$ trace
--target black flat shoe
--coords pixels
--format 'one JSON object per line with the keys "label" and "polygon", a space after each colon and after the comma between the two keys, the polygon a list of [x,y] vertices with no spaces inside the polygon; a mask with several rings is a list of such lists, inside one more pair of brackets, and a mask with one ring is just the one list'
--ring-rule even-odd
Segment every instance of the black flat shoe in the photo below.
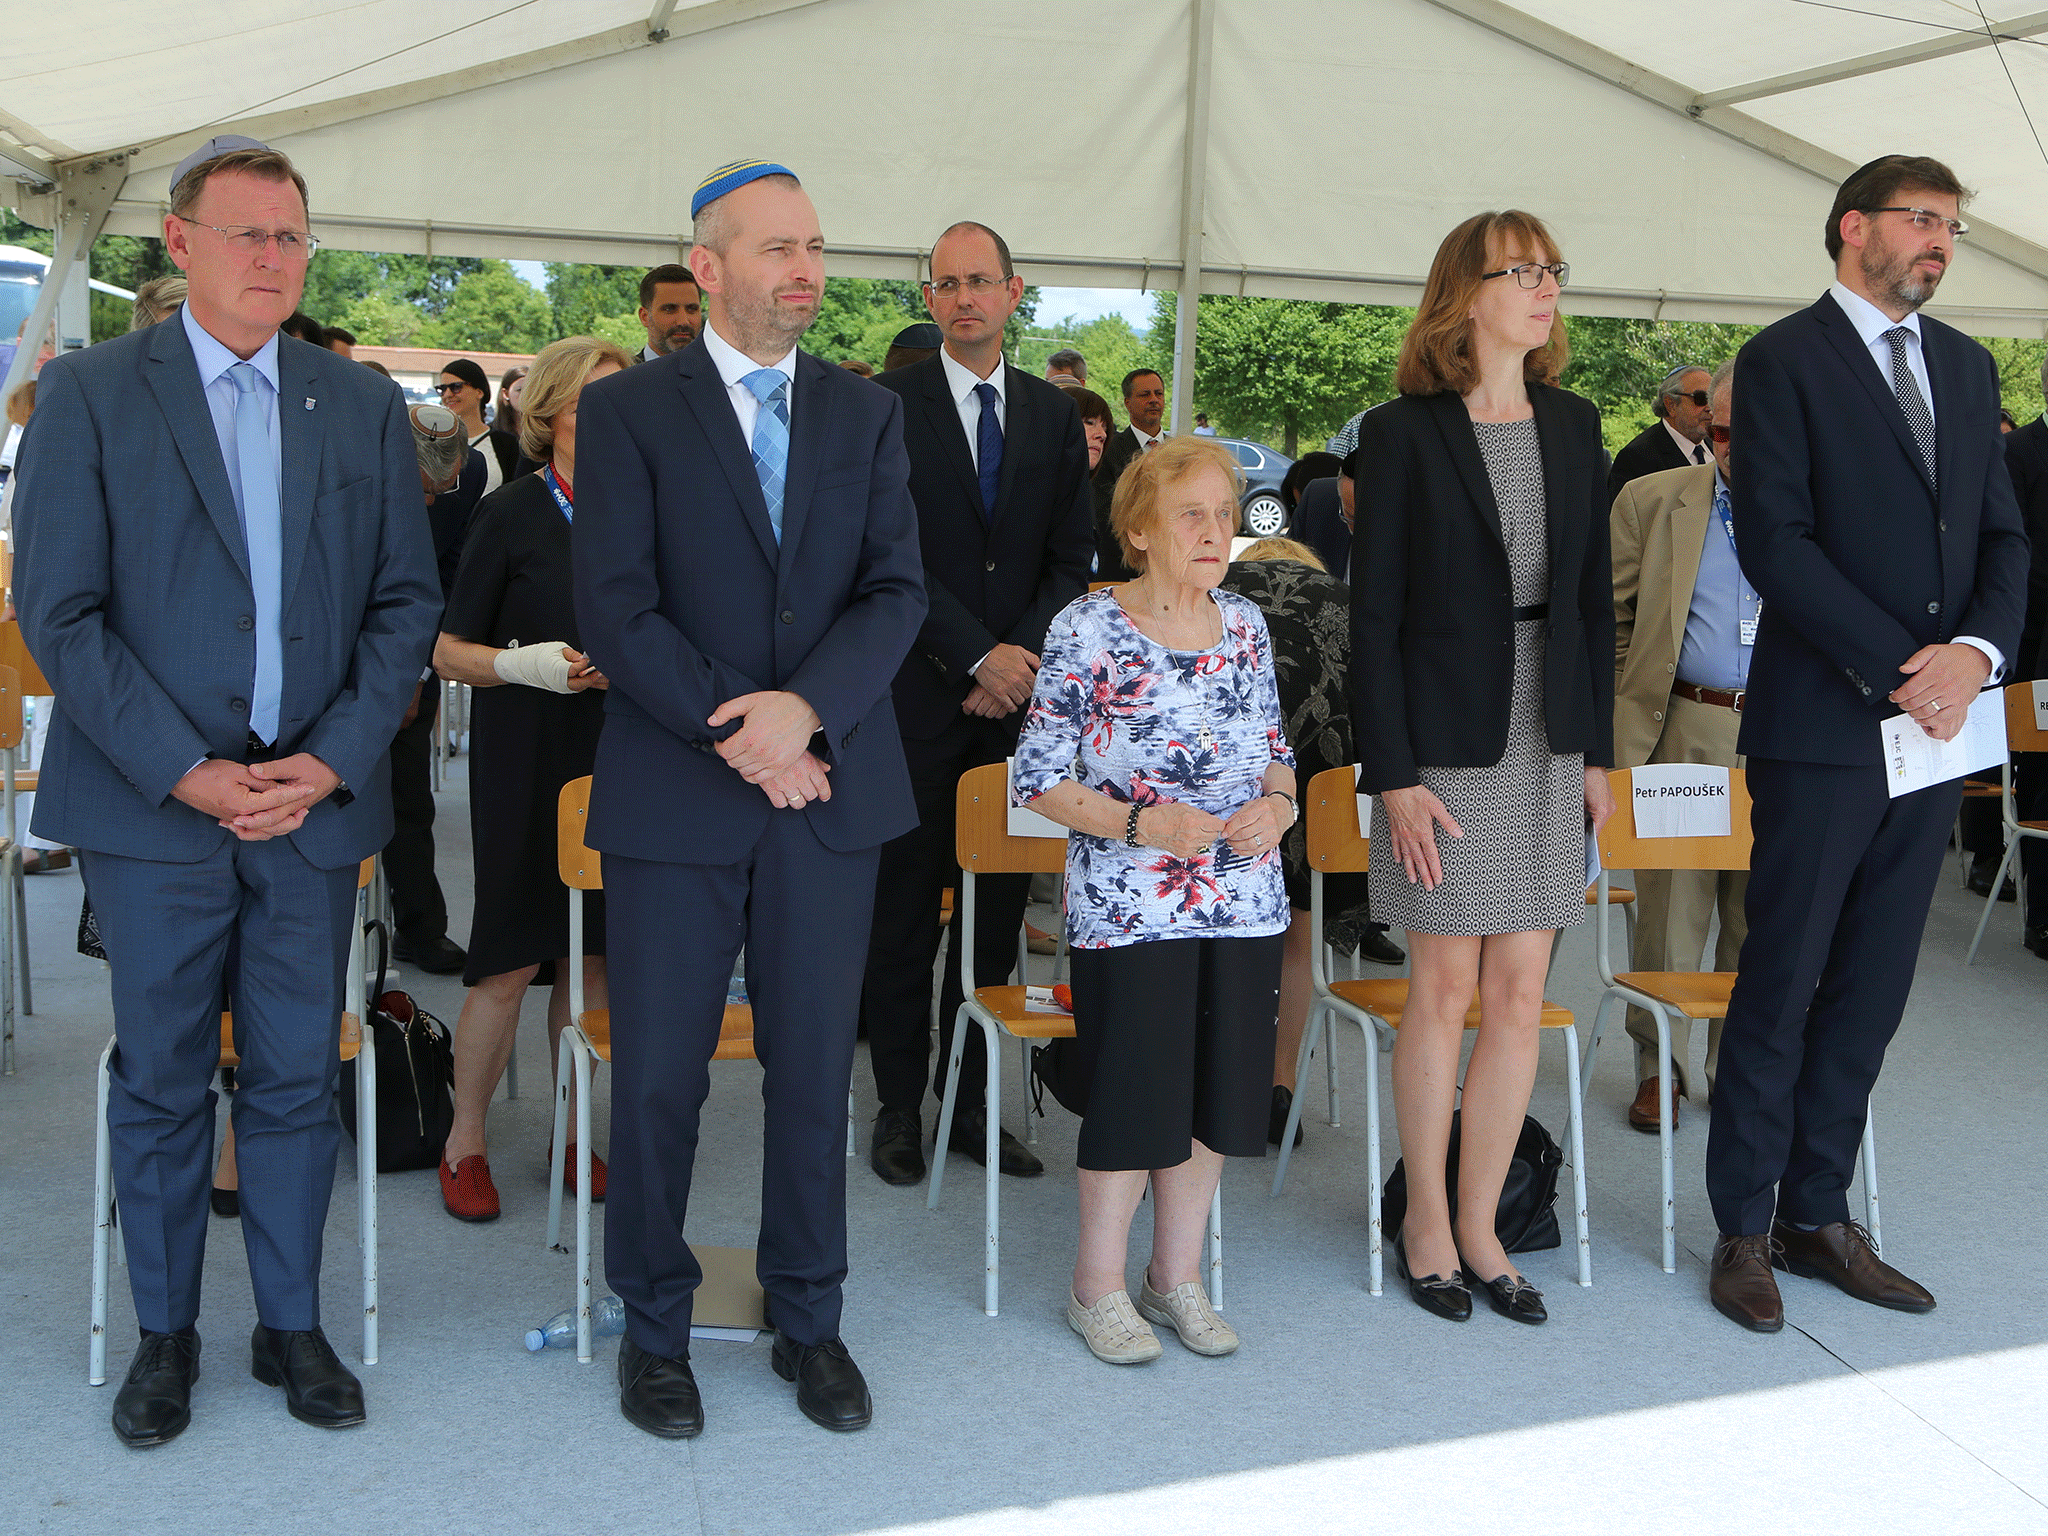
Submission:
{"label": "black flat shoe", "polygon": [[922,1148],[922,1128],[920,1116],[914,1112],[884,1109],[876,1116],[872,1134],[870,1163],[875,1173],[885,1183],[898,1186],[916,1184],[926,1176],[927,1167]]}
{"label": "black flat shoe", "polygon": [[1537,1325],[1547,1321],[1547,1314],[1540,1291],[1524,1279],[1506,1273],[1492,1280],[1481,1281],[1468,1267],[1461,1272],[1469,1287],[1484,1294],[1493,1310],[1500,1315],[1524,1324]]}
{"label": "black flat shoe", "polygon": [[700,1434],[705,1422],[700,1396],[688,1358],[680,1359],[658,1356],[640,1347],[629,1336],[621,1339],[617,1365],[622,1415],[635,1426],[655,1436],[668,1439],[688,1439]]}
{"label": "black flat shoe", "polygon": [[1436,1274],[1418,1277],[1411,1274],[1402,1237],[1395,1238],[1395,1256],[1401,1274],[1408,1282],[1411,1299],[1425,1311],[1449,1321],[1466,1322],[1472,1315],[1471,1293],[1464,1283],[1462,1270],[1455,1270],[1449,1280]]}
{"label": "black flat shoe", "polygon": [[863,1376],[841,1340],[836,1338],[809,1345],[795,1343],[778,1330],[774,1336],[770,1363],[779,1377],[796,1383],[798,1408],[814,1423],[833,1431],[853,1431],[868,1427],[872,1417],[872,1401]]}
{"label": "black flat shoe", "polygon": [[[1291,1112],[1294,1093],[1283,1085],[1274,1085],[1269,1116],[1268,1143],[1276,1147],[1281,1145],[1288,1117]],[[1292,1145],[1297,1148],[1302,1145],[1304,1138],[1303,1127],[1297,1122]]]}
{"label": "black flat shoe", "polygon": [[1358,952],[1365,960],[1380,965],[1397,967],[1407,962],[1407,955],[1399,946],[1392,942],[1384,929],[1373,927],[1367,929],[1359,941]]}
{"label": "black flat shoe", "polygon": [[140,1343],[125,1379],[116,1396],[112,1412],[112,1426],[118,1438],[129,1447],[143,1448],[163,1444],[179,1435],[190,1424],[190,1393],[199,1373],[200,1340],[194,1328],[175,1333],[141,1332]]}
{"label": "black flat shoe", "polygon": [[[985,1166],[985,1113],[978,1109],[972,1111],[957,1111],[950,1137],[949,1148],[972,1158],[977,1164]],[[1035,1177],[1044,1173],[1043,1163],[1007,1130],[999,1130],[999,1169],[1002,1174],[1013,1177]]]}
{"label": "black flat shoe", "polygon": [[301,1330],[273,1330],[259,1323],[252,1334],[252,1376],[262,1384],[284,1388],[288,1413],[302,1422],[319,1428],[336,1429],[361,1425],[367,1420],[360,1381],[342,1363],[320,1328]]}
{"label": "black flat shoe", "polygon": [[422,942],[414,942],[401,937],[394,940],[391,949],[392,960],[434,975],[457,974],[465,968],[467,958],[465,949],[443,936]]}
{"label": "black flat shoe", "polygon": [[239,1189],[228,1189],[212,1185],[209,1196],[209,1203],[213,1214],[226,1218],[238,1218],[240,1214]]}

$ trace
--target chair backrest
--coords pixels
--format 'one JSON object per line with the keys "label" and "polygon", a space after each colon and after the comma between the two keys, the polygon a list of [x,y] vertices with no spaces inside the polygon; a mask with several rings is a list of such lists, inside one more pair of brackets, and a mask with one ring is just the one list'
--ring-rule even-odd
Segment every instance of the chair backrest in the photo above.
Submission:
{"label": "chair backrest", "polygon": [[12,750],[19,745],[24,729],[22,683],[18,670],[12,666],[0,665],[0,750]]}
{"label": "chair backrest", "polygon": [[19,675],[20,687],[28,697],[52,696],[54,692],[29,653],[18,621],[10,621],[0,624],[0,663],[14,668]]}
{"label": "chair backrest", "polygon": [[2005,686],[2004,693],[2009,751],[2015,752],[2048,752],[2048,708],[2037,708],[2034,699],[2035,683],[2022,681]]}
{"label": "chair backrest", "polygon": [[959,781],[956,804],[956,854],[960,868],[973,874],[1006,873],[1059,873],[1065,870],[1067,843],[1065,838],[1011,836],[1007,824],[1007,764],[998,762],[968,770]]}
{"label": "chair backrest", "polygon": [[563,883],[572,890],[603,889],[601,855],[587,846],[585,839],[589,798],[592,780],[589,775],[569,781],[563,786],[558,796],[558,870]]}
{"label": "chair backrest", "polygon": [[1610,870],[1748,870],[1752,848],[1751,801],[1743,769],[1730,769],[1730,833],[1722,836],[1641,838],[1636,835],[1630,770],[1622,769],[1608,773],[1616,808],[1599,837],[1602,866]]}
{"label": "chair backrest", "polygon": [[1360,824],[1355,768],[1348,766],[1324,770],[1311,778],[1301,809],[1306,818],[1307,859],[1311,869],[1327,874],[1365,871],[1369,864],[1369,839]]}
{"label": "chair backrest", "polygon": [[357,889],[361,890],[367,888],[371,883],[374,876],[376,865],[376,854],[360,862]]}

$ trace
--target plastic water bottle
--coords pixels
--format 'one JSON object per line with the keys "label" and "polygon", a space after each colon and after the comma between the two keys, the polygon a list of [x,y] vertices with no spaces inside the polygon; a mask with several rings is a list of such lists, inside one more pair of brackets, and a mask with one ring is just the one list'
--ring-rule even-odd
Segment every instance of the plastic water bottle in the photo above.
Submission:
{"label": "plastic water bottle", "polygon": [[[574,1345],[577,1331],[575,1311],[562,1311],[525,1334],[525,1345],[530,1352],[538,1352],[550,1346],[560,1348]],[[622,1302],[614,1295],[606,1295],[592,1307],[592,1335],[594,1339],[620,1335],[624,1332],[625,1320]]]}

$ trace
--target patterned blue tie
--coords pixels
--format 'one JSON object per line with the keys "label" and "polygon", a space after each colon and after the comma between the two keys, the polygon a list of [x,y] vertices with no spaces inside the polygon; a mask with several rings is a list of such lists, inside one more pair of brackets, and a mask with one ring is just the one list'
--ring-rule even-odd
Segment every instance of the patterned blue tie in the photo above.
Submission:
{"label": "patterned blue tie", "polygon": [[260,376],[252,364],[241,361],[228,370],[237,391],[234,417],[241,513],[255,610],[255,668],[248,729],[263,742],[276,743],[281,706],[281,508],[276,455],[271,443],[270,423],[275,407],[258,387]]}
{"label": "patterned blue tie", "polygon": [[991,384],[984,382],[974,386],[981,403],[977,434],[977,467],[985,522],[991,522],[996,502],[1003,455],[1004,436],[997,412],[997,392]]}
{"label": "patterned blue tie", "polygon": [[789,418],[787,408],[788,377],[778,369],[762,368],[745,375],[743,380],[760,404],[753,432],[752,455],[778,547],[781,539],[786,470],[789,444]]}

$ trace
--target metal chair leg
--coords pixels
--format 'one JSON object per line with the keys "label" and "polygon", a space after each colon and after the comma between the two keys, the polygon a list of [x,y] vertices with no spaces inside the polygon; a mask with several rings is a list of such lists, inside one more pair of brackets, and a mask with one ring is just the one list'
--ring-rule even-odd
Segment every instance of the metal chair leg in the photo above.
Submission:
{"label": "metal chair leg", "polygon": [[1675,1220],[1674,1161],[1671,1134],[1673,1091],[1670,1048],[1670,1022],[1667,1010],[1660,1004],[1655,1010],[1658,1029],[1659,1133],[1660,1147],[1662,1211],[1661,1266],[1665,1273],[1675,1273]]}
{"label": "metal chair leg", "polygon": [[34,1016],[28,928],[25,901],[25,878],[22,847],[17,843],[13,850],[13,910],[19,993],[19,1012],[25,1016]]}
{"label": "metal chair leg", "polygon": [[1369,1294],[1377,1297],[1383,1293],[1383,1229],[1380,1130],[1379,1075],[1378,1065],[1379,1049],[1376,1027],[1369,1020],[1362,1031],[1366,1050],[1367,1158],[1369,1229]]}
{"label": "metal chair leg", "polygon": [[1579,1052],[1576,1027],[1572,1024],[1564,1029],[1564,1043],[1566,1047],[1569,1101],[1568,1110],[1568,1138],[1572,1163],[1574,1204],[1578,1253],[1578,1284],[1588,1287],[1592,1284],[1588,1211],[1584,1162],[1583,1119],[1583,1087],[1579,1069]]}
{"label": "metal chair leg", "polygon": [[592,1293],[590,1235],[591,1126],[590,1119],[591,1064],[593,1052],[580,1046],[574,1053],[575,1080],[577,1093],[576,1114],[578,1148],[576,1202],[577,1254],[577,1357],[580,1363],[590,1363],[592,1358]]}
{"label": "metal chair leg", "polygon": [[1220,1313],[1224,1307],[1223,1232],[1222,1226],[1220,1177],[1218,1185],[1213,1193],[1209,1215],[1208,1256],[1209,1294],[1212,1306]]}
{"label": "metal chair leg", "polygon": [[110,1250],[117,1238],[114,1228],[110,1130],[108,1122],[108,1103],[110,1084],[110,1058],[115,1045],[111,1038],[99,1057],[96,1094],[97,1112],[95,1157],[94,1228],[92,1259],[89,1365],[89,1385],[102,1386],[106,1380],[106,1340]]}
{"label": "metal chair leg", "polygon": [[1020,1039],[1020,1086],[1023,1098],[1023,1111],[1026,1128],[1025,1143],[1034,1146],[1038,1140],[1037,1118],[1031,1112],[1031,1086],[1034,1043],[1026,1039]]}
{"label": "metal chair leg", "polygon": [[549,1217],[545,1242],[549,1251],[566,1252],[559,1241],[566,1144],[567,1115],[571,1069],[570,1060],[574,1046],[572,1025],[561,1037],[555,1076],[555,1107],[550,1159]]}
{"label": "metal chair leg", "polygon": [[[0,1075],[11,1076],[16,1072],[15,1049],[16,1017],[14,982],[14,953],[11,943],[0,942]],[[15,900],[12,884],[0,878],[0,927],[10,934],[13,930],[12,916]]]}
{"label": "metal chair leg", "polygon": [[1873,1248],[1881,1253],[1882,1241],[1876,1146],[1874,1132],[1874,1114],[1867,1108],[1860,1153],[1866,1208],[1866,1227],[1870,1233]]}
{"label": "metal chair leg", "polygon": [[[1301,1096],[1298,1090],[1292,1100],[1282,1137],[1276,1171],[1270,1193],[1276,1198],[1282,1191],[1293,1148],[1294,1134],[1300,1123],[1302,1112]],[[1297,1058],[1296,1079],[1298,1089],[1303,1082],[1318,1041],[1324,1033],[1328,1010],[1320,1005],[1311,1007]],[[1334,1020],[1329,1027],[1334,1038]]]}
{"label": "metal chair leg", "polygon": [[1978,921],[1966,959],[1966,965],[1973,964],[1990,918],[1994,910],[2007,873],[2015,858],[2019,844],[2017,838],[2007,842],[1982,913]]}
{"label": "metal chair leg", "polygon": [[994,1023],[980,1019],[986,1047],[988,1077],[985,1089],[985,1254],[984,1311],[990,1317],[998,1316],[999,1253],[999,1171],[1000,1047]]}
{"label": "metal chair leg", "polygon": [[380,1285],[377,1168],[377,1064],[374,1036],[367,1017],[363,1017],[357,1063],[359,1238],[362,1269],[362,1360],[365,1365],[377,1364],[379,1352]]}
{"label": "metal chair leg", "polygon": [[942,1097],[941,1113],[932,1157],[927,1205],[927,1210],[936,1210],[940,1199],[956,1102],[968,1010],[964,1002],[956,1016],[952,1047],[949,1054],[946,1087]]}

